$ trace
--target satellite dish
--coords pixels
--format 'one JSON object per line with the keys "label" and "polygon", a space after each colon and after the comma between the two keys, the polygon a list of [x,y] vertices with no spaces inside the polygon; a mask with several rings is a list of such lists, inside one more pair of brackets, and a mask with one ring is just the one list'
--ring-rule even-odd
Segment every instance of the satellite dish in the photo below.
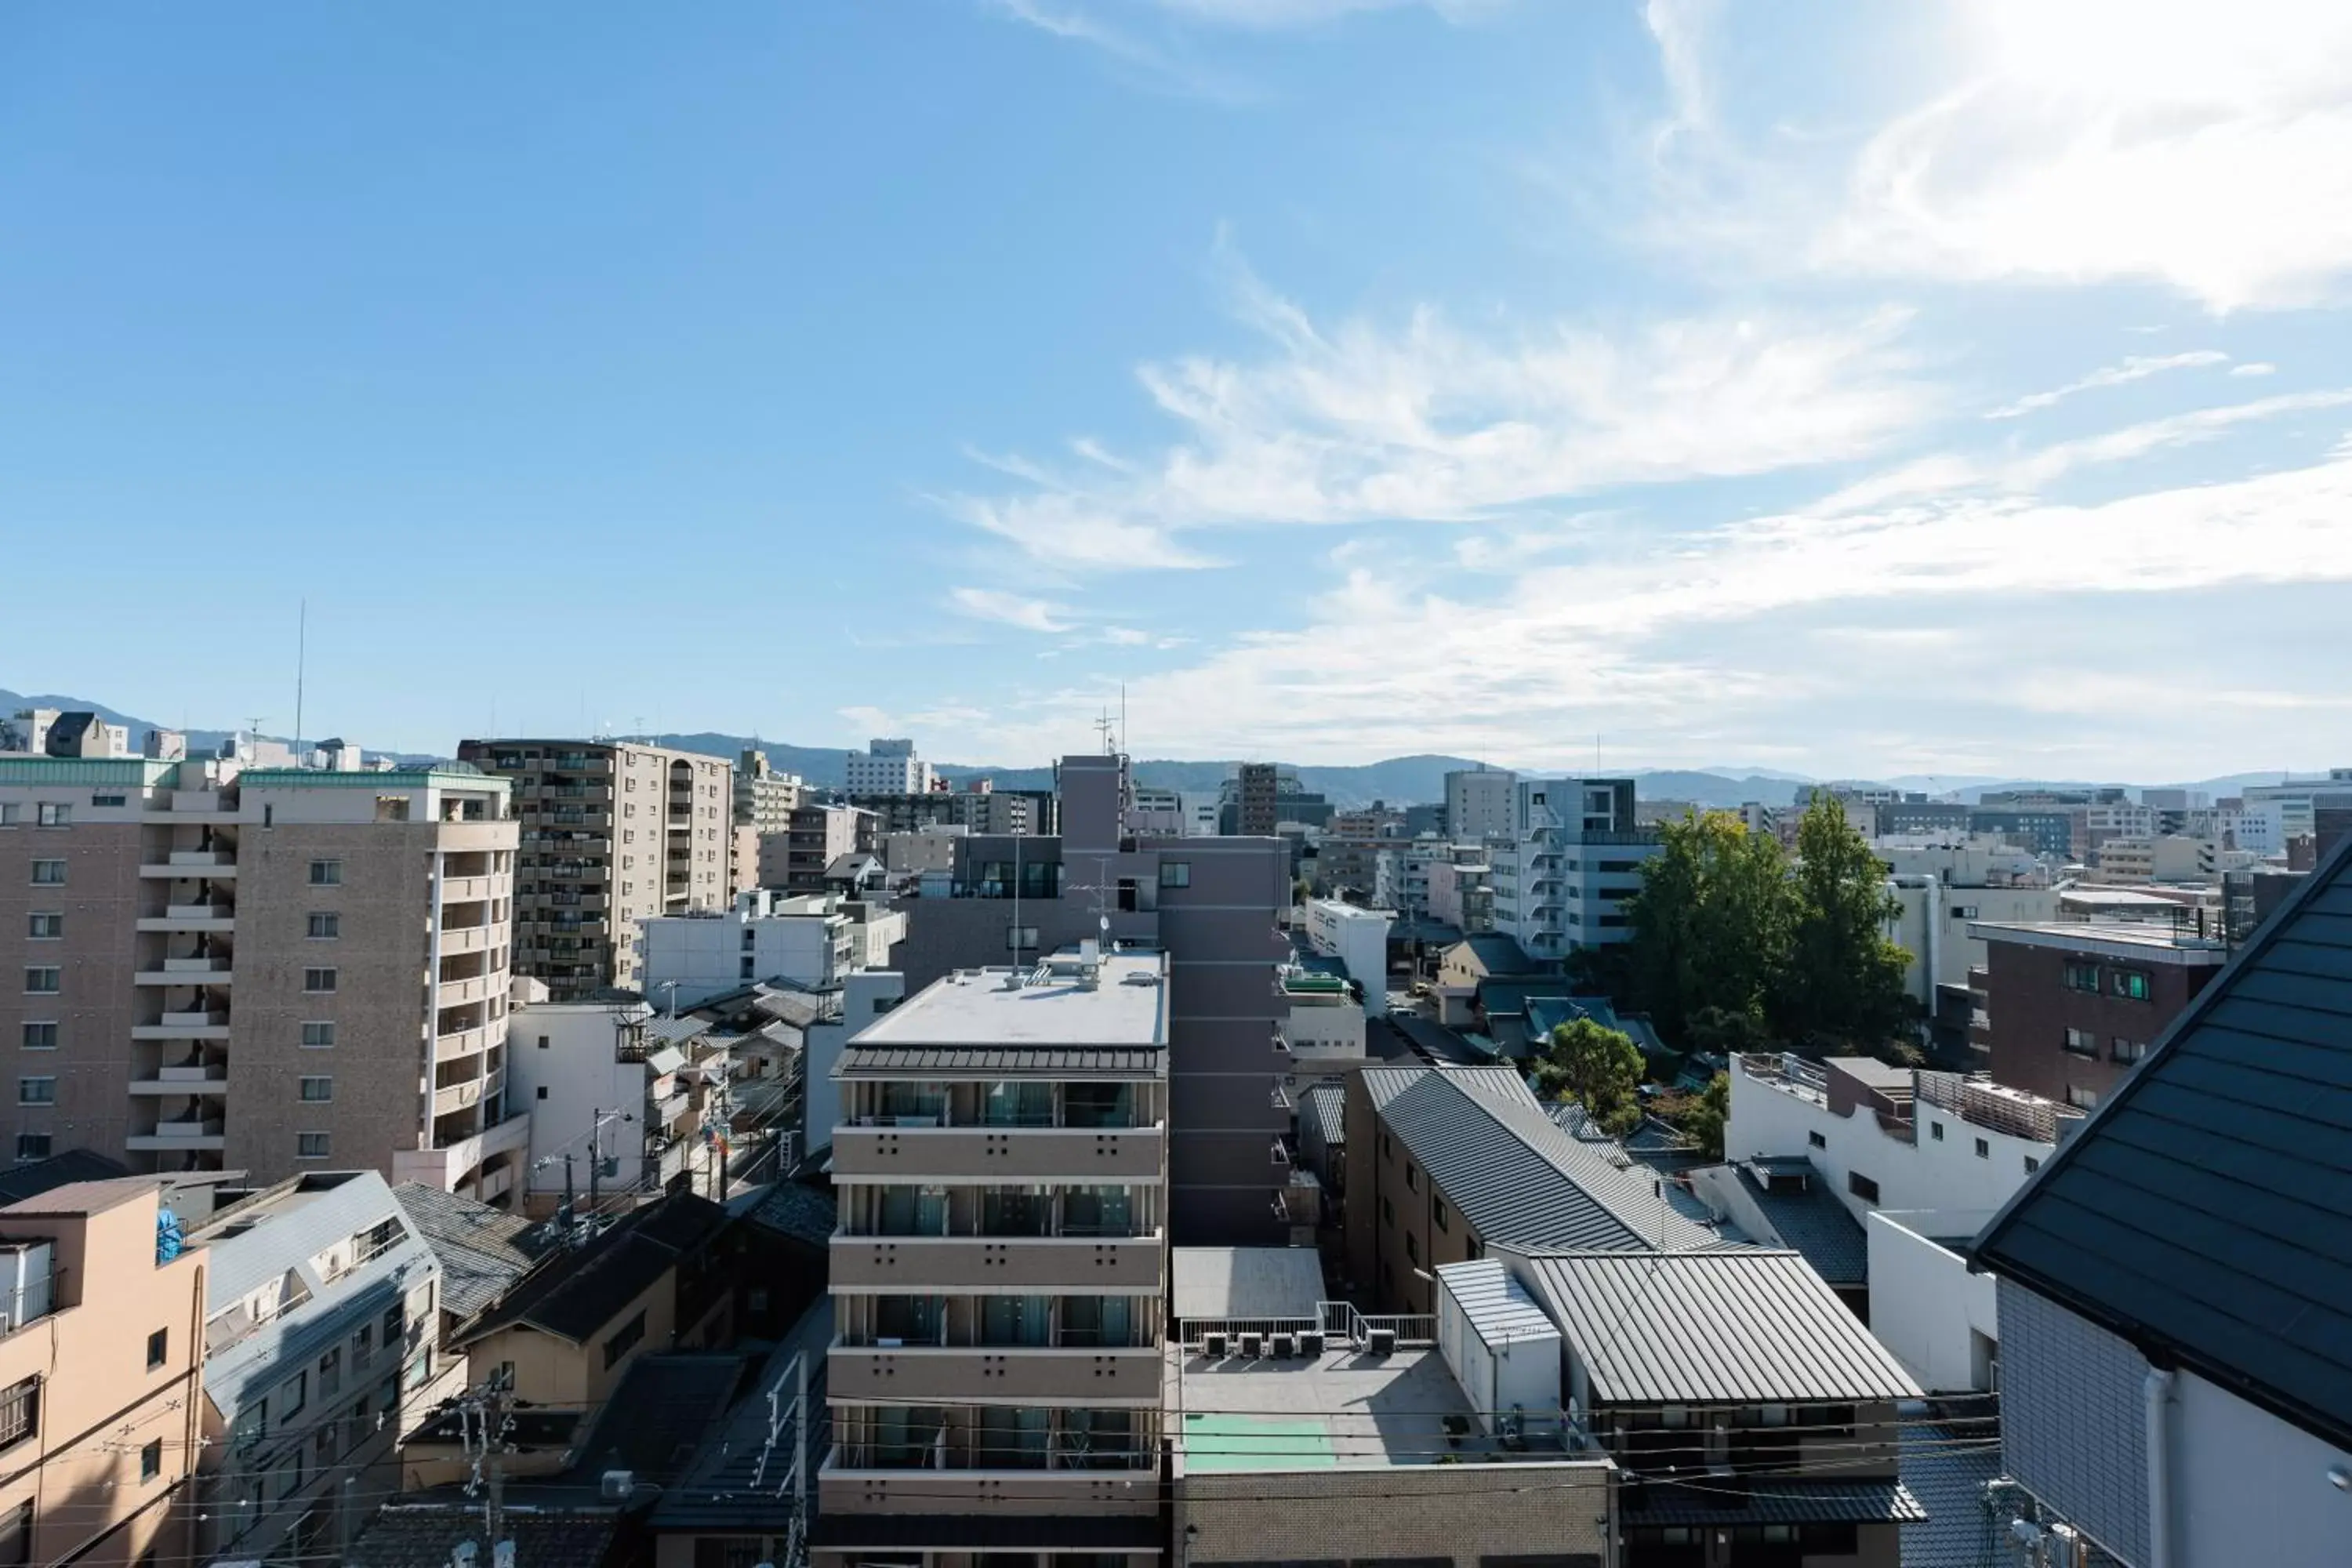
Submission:
{"label": "satellite dish", "polygon": [[1107,933],[1110,928],[1110,923],[1107,915],[1098,915],[1098,929]]}

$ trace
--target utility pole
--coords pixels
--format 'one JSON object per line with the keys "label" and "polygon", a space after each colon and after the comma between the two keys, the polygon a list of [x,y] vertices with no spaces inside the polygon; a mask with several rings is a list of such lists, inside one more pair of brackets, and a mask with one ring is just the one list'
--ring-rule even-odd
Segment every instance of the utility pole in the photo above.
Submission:
{"label": "utility pole", "polygon": [[591,1166],[589,1184],[589,1215],[592,1218],[597,1213],[601,1184],[602,1159],[601,1151],[601,1130],[603,1123],[601,1108],[592,1108],[591,1149],[589,1152]]}

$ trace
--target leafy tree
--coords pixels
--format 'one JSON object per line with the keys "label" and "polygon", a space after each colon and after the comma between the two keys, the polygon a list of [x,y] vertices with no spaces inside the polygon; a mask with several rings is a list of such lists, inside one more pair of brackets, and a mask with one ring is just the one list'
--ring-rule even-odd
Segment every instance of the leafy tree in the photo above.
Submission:
{"label": "leafy tree", "polygon": [[1819,1050],[1833,1045],[1877,1049],[1894,1037],[1906,1022],[1907,999],[1902,986],[1909,955],[1885,933],[1900,907],[1886,889],[1885,868],[1835,800],[1817,794],[1799,826],[1796,871],[1789,885],[1793,905],[1788,923],[1787,957],[1771,996],[1770,1014],[1784,1037]]}
{"label": "leafy tree", "polygon": [[1697,1142],[1704,1156],[1711,1162],[1721,1162],[1725,1156],[1725,1133],[1728,1117],[1729,1074],[1717,1072],[1703,1092],[1687,1100],[1678,1124],[1680,1130]]}
{"label": "leafy tree", "polygon": [[1754,1052],[1769,1052],[1780,1048],[1766,1019],[1755,1012],[1735,1013],[1720,1007],[1709,1007],[1694,1014],[1688,1022],[1686,1038],[1691,1050],[1727,1056]]}
{"label": "leafy tree", "polygon": [[1733,813],[1707,812],[1662,825],[1663,850],[1643,863],[1642,885],[1626,902],[1630,977],[1633,998],[1672,1041],[1687,1041],[1695,1017],[1711,1010],[1739,1016],[1761,1016],[1785,961],[1792,912],[1786,858],[1776,838],[1753,833]]}
{"label": "leafy tree", "polygon": [[1640,1050],[1630,1036],[1580,1017],[1557,1026],[1549,1036],[1535,1069],[1538,1089],[1549,1097],[1570,1100],[1583,1106],[1598,1123],[1612,1131],[1623,1131],[1639,1123],[1641,1113],[1638,1091],[1644,1066]]}

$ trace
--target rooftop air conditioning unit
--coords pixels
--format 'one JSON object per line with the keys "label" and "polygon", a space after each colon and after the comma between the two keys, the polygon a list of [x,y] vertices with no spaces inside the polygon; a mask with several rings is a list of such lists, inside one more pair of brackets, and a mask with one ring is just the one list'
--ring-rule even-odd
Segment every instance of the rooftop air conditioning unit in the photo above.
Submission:
{"label": "rooftop air conditioning unit", "polygon": [[1280,1332],[1271,1335],[1271,1354],[1273,1359],[1279,1360],[1292,1359],[1297,1355],[1297,1337],[1295,1333]]}
{"label": "rooftop air conditioning unit", "polygon": [[1257,1332],[1244,1332],[1240,1337],[1241,1354],[1244,1359],[1253,1361],[1263,1359],[1265,1336]]}
{"label": "rooftop air conditioning unit", "polygon": [[1213,1331],[1203,1335],[1203,1353],[1209,1359],[1223,1359],[1227,1353],[1228,1337],[1225,1333]]}
{"label": "rooftop air conditioning unit", "polygon": [[1366,1337],[1367,1353],[1379,1358],[1392,1354],[1396,1347],[1396,1331],[1391,1328],[1375,1328],[1368,1331]]}
{"label": "rooftop air conditioning unit", "polygon": [[1325,1338],[1321,1331],[1307,1331],[1300,1333],[1297,1338],[1299,1352],[1302,1356],[1312,1359],[1319,1358],[1324,1352]]}

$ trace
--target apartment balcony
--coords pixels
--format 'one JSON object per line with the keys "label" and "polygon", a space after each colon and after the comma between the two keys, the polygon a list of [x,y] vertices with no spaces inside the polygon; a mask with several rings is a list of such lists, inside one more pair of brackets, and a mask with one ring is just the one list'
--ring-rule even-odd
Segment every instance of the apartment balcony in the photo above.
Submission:
{"label": "apartment balcony", "polygon": [[484,1001],[494,994],[505,993],[509,984],[501,974],[485,974],[478,976],[441,982],[436,988],[438,1007],[446,1007]]}
{"label": "apartment balcony", "polygon": [[195,986],[226,985],[232,983],[233,973],[230,958],[163,958],[161,969],[139,971],[134,975],[135,984],[143,985]]}
{"label": "apartment balcony", "polygon": [[195,880],[202,879],[217,880],[235,877],[236,868],[233,851],[223,850],[171,852],[163,861],[142,863],[139,873],[142,878]]}
{"label": "apartment balcony", "polygon": [[128,1087],[133,1095],[187,1095],[225,1094],[228,1070],[225,1062],[159,1067],[151,1077],[132,1079]]}
{"label": "apartment balcony", "polygon": [[1164,1242],[1157,1230],[1146,1236],[1130,1237],[834,1237],[830,1257],[830,1286],[837,1290],[950,1293],[992,1287],[1053,1291],[1161,1293]]}
{"label": "apartment balcony", "polygon": [[194,823],[229,823],[237,820],[238,805],[215,790],[174,790],[142,804],[142,821],[154,824]]}
{"label": "apartment balcony", "polygon": [[478,1105],[491,1087],[487,1081],[478,1079],[436,1089],[433,1099],[433,1114],[437,1117],[467,1110]]}
{"label": "apartment balcony", "polygon": [[503,1037],[494,1037],[491,1027],[485,1026],[438,1036],[435,1040],[434,1059],[436,1064],[482,1053],[494,1045],[503,1043]]}
{"label": "apartment balcony", "polygon": [[685,1089],[679,1089],[655,1103],[649,1114],[650,1125],[656,1128],[674,1130],[691,1119],[693,1111],[690,1097]]}
{"label": "apartment balcony", "polygon": [[451,1192],[475,1174],[485,1161],[506,1152],[528,1149],[531,1124],[528,1113],[515,1112],[493,1127],[437,1142],[433,1149],[394,1151],[392,1180],[417,1182]]}
{"label": "apartment balcony", "polygon": [[1160,1178],[1165,1161],[1165,1131],[1158,1126],[1134,1129],[843,1127],[834,1130],[833,1163],[836,1178],[964,1176],[988,1179],[1087,1182]]}
{"label": "apartment balcony", "polygon": [[953,1467],[949,1460],[964,1457],[940,1443],[924,1456],[924,1464],[886,1466],[874,1462],[876,1455],[834,1447],[819,1471],[819,1512],[845,1514],[864,1512],[1033,1515],[1128,1513],[1148,1515],[1159,1510],[1156,1451],[1139,1447],[1122,1461],[1105,1452],[1078,1460],[1061,1455],[1059,1466],[1012,1468]]}
{"label": "apartment balcony", "polygon": [[226,1040],[229,1035],[230,1014],[225,1009],[163,1011],[154,1024],[134,1026],[131,1032],[134,1040],[214,1039]]}
{"label": "apartment balcony", "polygon": [[234,905],[215,903],[189,903],[185,904],[167,904],[160,915],[141,917],[136,923],[137,931],[148,933],[200,932],[226,932],[234,930]]}
{"label": "apartment balcony", "polygon": [[440,934],[440,950],[444,956],[489,951],[498,946],[502,927],[492,923],[474,926],[455,928],[445,927]]}
{"label": "apartment balcony", "polygon": [[1058,1405],[1119,1403],[1158,1407],[1165,1370],[1161,1350],[1154,1346],[1104,1348],[994,1347],[983,1348],[922,1346],[861,1348],[835,1344],[828,1352],[825,1391],[831,1399],[952,1404],[1051,1403]]}
{"label": "apartment balcony", "polygon": [[152,1132],[128,1136],[124,1147],[130,1151],[152,1152],[218,1151],[225,1147],[224,1121],[216,1116],[206,1118],[178,1118],[160,1120]]}
{"label": "apartment balcony", "polygon": [[499,879],[485,875],[469,877],[446,877],[441,880],[441,903],[446,905],[482,902],[495,896]]}

